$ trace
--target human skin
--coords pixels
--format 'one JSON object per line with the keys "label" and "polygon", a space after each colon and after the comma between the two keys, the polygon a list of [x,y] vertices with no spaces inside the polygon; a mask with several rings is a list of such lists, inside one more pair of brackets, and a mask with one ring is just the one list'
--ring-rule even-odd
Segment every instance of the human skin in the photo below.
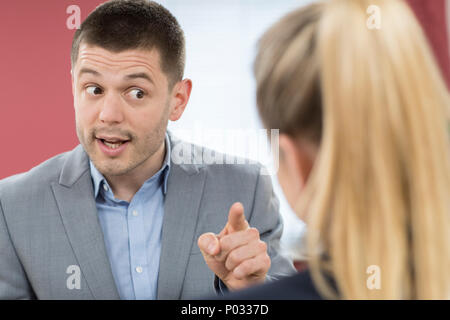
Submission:
{"label": "human skin", "polygon": [[[107,179],[116,198],[129,201],[144,182],[161,168],[165,153],[164,139],[169,119],[175,121],[180,118],[189,99],[192,84],[189,79],[179,81],[170,89],[167,75],[161,70],[159,52],[155,48],[150,51],[140,50],[129,50],[118,53],[113,53],[102,48],[81,44],[78,59],[72,72],[72,86],[78,138],[95,166]],[[106,146],[102,141],[127,141],[118,155],[112,150],[104,152]]]}

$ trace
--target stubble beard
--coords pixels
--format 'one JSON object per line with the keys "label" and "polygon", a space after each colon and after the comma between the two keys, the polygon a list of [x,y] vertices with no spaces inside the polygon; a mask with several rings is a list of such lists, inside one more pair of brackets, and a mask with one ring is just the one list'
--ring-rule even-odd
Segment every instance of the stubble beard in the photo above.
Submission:
{"label": "stubble beard", "polygon": [[164,141],[168,122],[168,108],[167,105],[160,121],[154,129],[143,138],[138,138],[132,133],[128,131],[113,131],[123,137],[129,137],[131,140],[125,151],[128,154],[127,159],[122,159],[123,155],[116,158],[108,158],[104,159],[104,156],[96,145],[97,141],[95,137],[99,129],[94,128],[89,131],[87,140],[84,136],[83,131],[76,122],[76,129],[78,138],[84,149],[95,166],[100,173],[105,176],[121,176],[129,173],[149,160],[159,149]]}

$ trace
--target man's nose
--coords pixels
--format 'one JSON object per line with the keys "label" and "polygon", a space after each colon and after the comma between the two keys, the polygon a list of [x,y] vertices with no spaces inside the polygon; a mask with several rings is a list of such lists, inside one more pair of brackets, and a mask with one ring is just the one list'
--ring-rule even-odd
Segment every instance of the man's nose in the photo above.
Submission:
{"label": "man's nose", "polygon": [[102,104],[99,116],[99,119],[101,122],[109,124],[120,123],[124,120],[124,116],[122,107],[120,99],[120,96],[112,92],[108,92],[110,93],[106,94]]}

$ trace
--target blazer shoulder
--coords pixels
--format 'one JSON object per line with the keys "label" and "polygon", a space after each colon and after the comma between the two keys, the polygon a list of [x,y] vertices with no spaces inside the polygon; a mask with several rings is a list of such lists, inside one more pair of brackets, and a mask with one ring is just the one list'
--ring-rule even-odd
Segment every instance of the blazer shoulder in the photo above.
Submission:
{"label": "blazer shoulder", "polygon": [[202,152],[202,160],[203,166],[210,170],[225,171],[226,174],[236,174],[234,175],[249,177],[249,176],[256,177],[264,170],[264,166],[260,162],[239,156],[234,155],[225,153],[206,147],[198,146],[196,145],[193,147]]}
{"label": "blazer shoulder", "polygon": [[188,170],[194,169],[195,171],[200,170],[205,170],[209,173],[220,175],[225,175],[229,177],[240,177],[240,180],[247,180],[252,181],[251,177],[255,178],[258,177],[265,168],[261,163],[250,159],[221,152],[217,150],[193,143],[182,140],[170,133],[169,134],[171,145],[171,161],[178,165],[179,165]]}

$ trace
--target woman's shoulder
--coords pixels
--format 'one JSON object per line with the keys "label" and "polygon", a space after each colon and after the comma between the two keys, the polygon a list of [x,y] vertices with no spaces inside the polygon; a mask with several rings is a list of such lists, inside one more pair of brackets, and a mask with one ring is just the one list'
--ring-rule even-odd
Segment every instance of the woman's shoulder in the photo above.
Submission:
{"label": "woman's shoulder", "polygon": [[313,282],[309,271],[305,270],[294,275],[260,285],[257,285],[244,290],[231,292],[226,293],[222,298],[228,300],[296,300],[301,299],[312,300],[323,299],[316,289]]}

